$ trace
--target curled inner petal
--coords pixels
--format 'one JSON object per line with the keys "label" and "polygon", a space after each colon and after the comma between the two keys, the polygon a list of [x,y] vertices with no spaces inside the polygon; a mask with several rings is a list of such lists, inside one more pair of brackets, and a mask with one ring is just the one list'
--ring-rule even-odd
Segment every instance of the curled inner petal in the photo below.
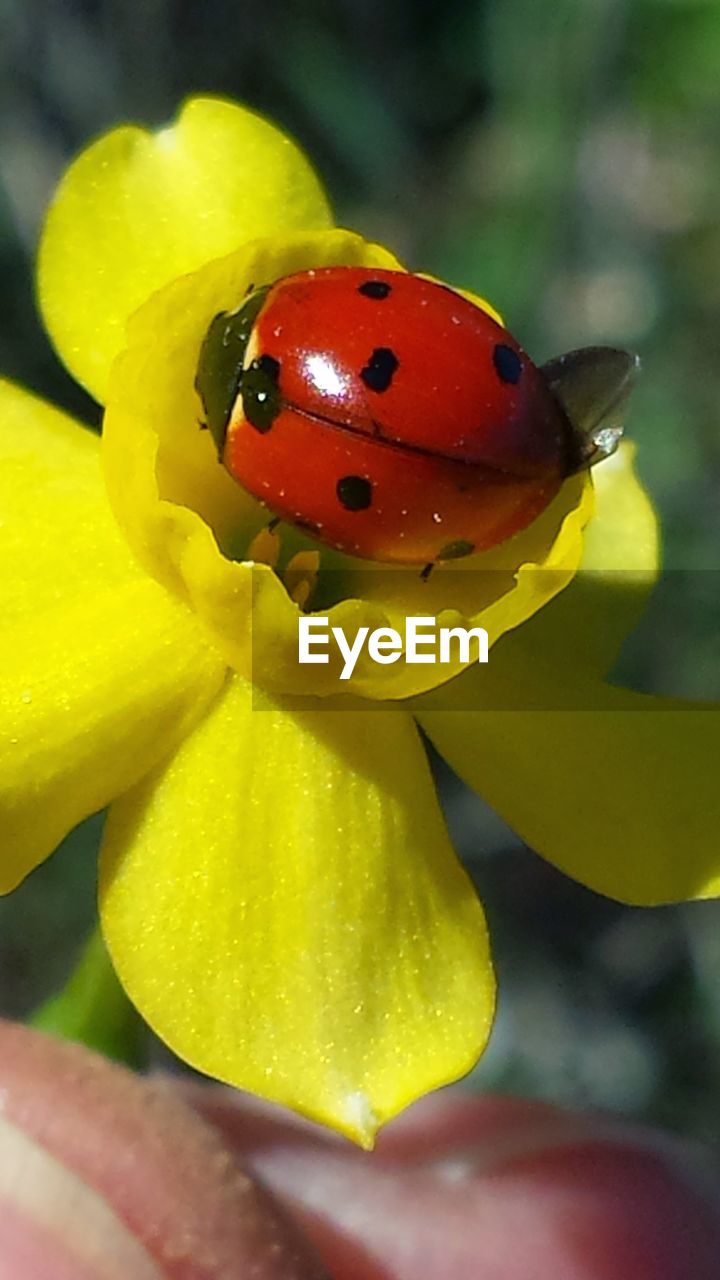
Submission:
{"label": "curled inner petal", "polygon": [[265,554],[255,563],[256,538],[268,521],[267,510],[240,487],[219,463],[209,432],[198,430],[200,405],[194,385],[200,350],[210,323],[220,312],[235,309],[249,290],[298,270],[327,265],[359,265],[400,269],[386,250],[343,230],[255,242],[180,279],[158,292],[131,320],[128,346],[112,372],[105,430],[105,465],[111,501],[130,541],[152,574],[193,606],[231,666],[273,692],[324,695],[347,692],[376,699],[404,699],[448,679],[462,667],[459,655],[455,664],[378,666],[364,650],[350,681],[338,684],[343,659],[330,653],[330,663],[310,667],[297,664],[300,606],[318,609],[351,637],[362,627],[402,627],[407,614],[436,616],[446,625],[485,625],[492,641],[527,618],[567,584],[580,561],[582,529],[592,510],[590,482],[574,477],[530,528],[490,552],[437,566],[429,582],[423,582],[414,566],[392,570],[320,547],[320,570],[311,596],[295,598],[280,578],[296,554],[319,546],[299,530],[281,525],[282,550],[274,573]]}

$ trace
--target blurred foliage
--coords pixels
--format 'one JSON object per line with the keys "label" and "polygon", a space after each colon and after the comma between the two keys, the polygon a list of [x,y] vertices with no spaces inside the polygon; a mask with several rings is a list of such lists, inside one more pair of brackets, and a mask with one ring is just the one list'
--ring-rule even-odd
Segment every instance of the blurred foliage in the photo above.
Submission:
{"label": "blurred foliage", "polygon": [[[388,242],[409,263],[490,296],[536,360],[595,341],[630,345],[641,353],[645,372],[633,401],[629,433],[640,443],[640,468],[661,512],[669,573],[623,660],[622,673],[640,687],[701,697],[720,696],[717,557],[720,538],[720,7],[712,0],[478,0],[252,0],[77,0],[0,0],[0,265],[5,303],[0,321],[0,368],[96,422],[97,411],[60,369],[39,326],[32,299],[32,259],[43,208],[64,163],[90,136],[123,119],[159,124],[172,116],[181,97],[203,90],[245,99],[300,138],[324,174],[342,221]],[[501,980],[500,1016],[495,1037],[478,1079],[573,1101],[609,1105],[718,1138],[715,1100],[720,1074],[720,916],[715,903],[641,913],[610,904],[567,882],[530,855],[478,801],[441,770],[454,835],[488,902]],[[86,825],[13,899],[0,905],[2,1007],[18,1014],[58,983],[91,916],[90,862],[98,824]]]}

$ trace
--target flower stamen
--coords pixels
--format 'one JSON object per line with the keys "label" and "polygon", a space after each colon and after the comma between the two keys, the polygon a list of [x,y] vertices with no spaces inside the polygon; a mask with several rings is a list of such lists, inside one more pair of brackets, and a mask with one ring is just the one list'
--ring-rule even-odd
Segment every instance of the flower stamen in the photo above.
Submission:
{"label": "flower stamen", "polygon": [[316,550],[305,550],[297,553],[291,558],[286,567],[283,577],[284,582],[290,597],[301,609],[305,607],[316,584],[320,563],[320,553]]}
{"label": "flower stamen", "polygon": [[253,538],[249,545],[246,558],[256,563],[262,563],[273,569],[277,563],[281,548],[281,539],[275,528],[268,525],[259,531]]}

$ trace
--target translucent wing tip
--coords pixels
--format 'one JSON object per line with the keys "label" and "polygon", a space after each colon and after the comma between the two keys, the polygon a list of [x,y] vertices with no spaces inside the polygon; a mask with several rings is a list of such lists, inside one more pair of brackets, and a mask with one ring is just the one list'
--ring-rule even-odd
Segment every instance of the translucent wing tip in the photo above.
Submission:
{"label": "translucent wing tip", "polygon": [[542,369],[551,390],[563,408],[573,430],[573,437],[569,473],[591,466],[614,453],[623,434],[626,401],[636,381],[640,368],[640,359],[636,354],[610,347],[588,347],[569,352],[544,364]]}

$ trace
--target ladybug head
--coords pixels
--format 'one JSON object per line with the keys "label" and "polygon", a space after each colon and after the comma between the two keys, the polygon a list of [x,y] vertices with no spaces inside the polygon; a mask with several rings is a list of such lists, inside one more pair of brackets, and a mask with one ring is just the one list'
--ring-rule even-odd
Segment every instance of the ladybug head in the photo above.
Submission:
{"label": "ladybug head", "polygon": [[603,347],[589,347],[572,351],[548,362],[541,367],[550,389],[561,405],[573,429],[576,456],[570,466],[570,474],[587,468],[609,456],[615,451],[623,433],[624,412],[626,401],[634,385],[641,364],[637,355],[618,349]]}
{"label": "ladybug head", "polygon": [[232,312],[222,312],[213,319],[207,331],[201,347],[194,386],[203,404],[207,425],[217,447],[219,456],[222,461],[229,421],[240,389],[245,354],[255,321],[269,290],[262,288],[251,294],[240,308]]}

